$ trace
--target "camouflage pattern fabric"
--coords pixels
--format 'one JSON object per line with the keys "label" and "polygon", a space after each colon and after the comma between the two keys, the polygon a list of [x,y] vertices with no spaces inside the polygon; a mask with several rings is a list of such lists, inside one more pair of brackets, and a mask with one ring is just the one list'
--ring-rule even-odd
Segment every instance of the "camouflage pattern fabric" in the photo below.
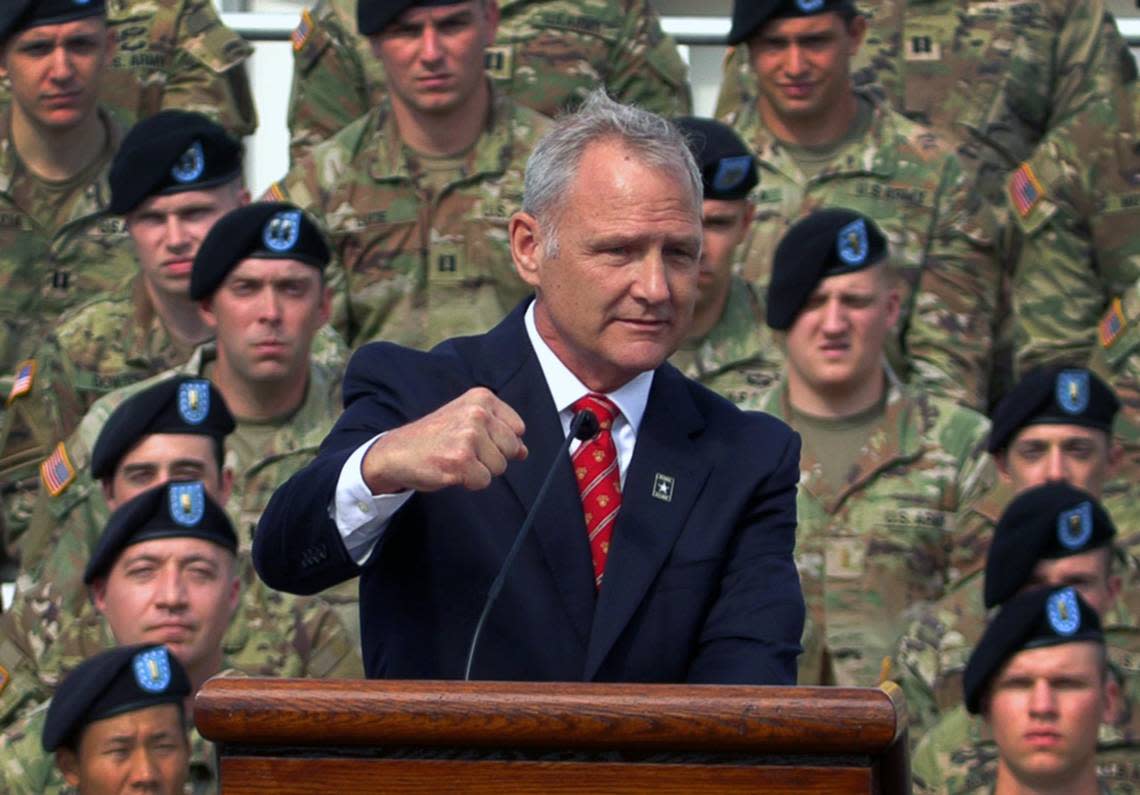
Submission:
{"label": "camouflage pattern fabric", "polygon": [[[879,685],[883,660],[894,652],[898,638],[919,606],[936,599],[964,572],[977,568],[977,544],[992,533],[992,522],[975,508],[991,484],[995,472],[983,449],[990,425],[983,416],[945,400],[891,383],[880,430],[869,437],[842,490],[828,489],[816,454],[805,444],[801,454],[797,509],[798,523],[795,556],[807,607],[803,653],[799,662],[799,683],[867,687]],[[779,384],[754,405],[742,406],[762,410],[786,421],[792,416],[785,383]]]}
{"label": "camouflage pattern fabric", "polygon": [[[972,716],[960,705],[944,715],[919,743],[914,753],[912,766],[915,793],[946,795],[964,795],[976,793],[990,793],[997,774],[998,750],[984,721],[980,716]],[[1098,740],[1097,769],[1103,792],[1115,795],[1135,795],[1140,778],[1140,717],[1136,712],[1140,689],[1140,633],[1134,625],[1113,625],[1105,627],[1111,671],[1120,683],[1124,703],[1120,723],[1101,726]]]}
{"label": "camouflage pattern fabric", "polygon": [[[867,36],[851,67],[856,86],[876,86],[898,112],[964,144],[962,155],[976,164],[979,191],[996,206],[1001,205],[1005,175],[1030,156],[1045,134],[1093,98],[1111,96],[1116,87],[1135,76],[1136,66],[1103,0],[1017,0],[997,3],[972,0],[858,0],[856,5],[869,19]],[[732,124],[742,115],[742,109],[756,106],[757,88],[744,45],[729,51],[715,116]]]}
{"label": "camouflage pattern fabric", "polygon": [[[19,577],[12,609],[0,618],[0,665],[11,674],[11,680],[0,694],[0,727],[30,703],[40,701],[46,688],[53,686],[73,647],[56,639],[75,632],[90,649],[110,641],[104,629],[102,639],[90,637],[92,622],[82,617],[91,610],[82,578],[83,569],[109,514],[98,484],[89,475],[89,453],[108,415],[127,397],[161,379],[180,374],[206,375],[214,358],[214,345],[208,342],[185,365],[99,399],[65,444],[78,477],[56,498],[41,490],[24,548],[30,556]],[[255,524],[274,489],[311,460],[339,413],[343,361],[337,369],[311,364],[309,385],[304,403],[293,415],[279,422],[276,434],[255,436],[265,445],[250,459],[240,459],[235,450],[247,447],[228,443],[226,465],[235,473],[234,488],[226,509],[239,535],[239,572],[244,588],[241,603],[223,644],[235,667],[251,673],[266,665],[290,666],[300,654],[302,661],[332,658],[331,665],[340,665],[344,647],[351,651],[349,668],[361,675],[356,582],[339,586],[316,603],[321,626],[336,627],[332,640],[291,638],[303,626],[296,617],[311,601],[269,590],[256,576],[249,555]],[[239,421],[234,437],[242,435],[244,423]],[[58,648],[54,658],[47,653],[48,648]]]}
{"label": "camouflage pattern fabric", "polygon": [[[613,98],[671,117],[692,112],[687,67],[680,57],[674,40],[662,33],[659,17],[648,0],[500,0],[501,20],[494,45],[485,52],[486,68],[496,87],[522,104],[550,117],[575,106],[591,90],[602,84]],[[386,96],[386,81],[382,65],[373,54],[367,39],[356,32],[356,0],[318,0],[294,33],[294,71],[288,121],[291,134],[291,158],[295,163],[304,153],[380,104]]]}
{"label": "camouflage pattern fabric", "polygon": [[771,332],[763,321],[758,300],[750,286],[738,277],[733,277],[722,315],[716,324],[703,339],[684,343],[670,358],[670,362],[686,375],[722,395],[737,405],[755,405],[758,398],[780,378],[780,359],[772,355],[777,347]]}
{"label": "camouflage pattern fabric", "polygon": [[805,177],[790,152],[764,128],[754,105],[742,111],[735,129],[757,154],[760,182],[753,195],[757,213],[744,248],[743,276],[765,295],[775,249],[791,223],[821,207],[846,207],[873,219],[888,239],[891,264],[903,281],[903,300],[897,335],[886,350],[893,369],[907,381],[973,408],[985,407],[992,342],[992,322],[999,297],[1000,267],[996,257],[996,221],[979,197],[949,148],[935,135],[877,102],[867,135],[842,145],[813,178]]}
{"label": "camouflage pattern fabric", "polygon": [[[102,215],[111,197],[107,179],[109,157],[96,178],[78,193],[60,199],[62,205],[71,207],[70,215],[58,229],[50,226],[58,207],[20,207],[15,197],[31,179],[17,154],[9,136],[8,115],[0,116],[0,307],[0,372],[9,375],[19,360],[27,356],[61,313],[96,294],[122,286],[136,271],[133,250],[122,219]],[[114,153],[122,136],[118,127],[101,111],[110,139],[107,152]]]}
{"label": "camouflage pattern fabric", "polygon": [[379,338],[423,350],[451,337],[486,332],[532,291],[514,272],[507,236],[508,217],[521,206],[524,165],[534,144],[547,128],[550,120],[496,93],[488,127],[470,150],[459,176],[433,197],[416,154],[402,145],[391,106],[386,102],[319,146],[267,192],[267,198],[290,201],[311,212],[328,230],[338,262],[328,268],[327,278],[335,290],[332,323],[352,348]]}
{"label": "camouflage pattern fabric", "polygon": [[[127,127],[164,109],[180,109],[205,114],[239,137],[254,134],[258,121],[245,63],[253,52],[252,46],[222,23],[212,0],[107,0],[107,21],[117,44],[108,68],[101,79],[100,100]],[[9,88],[6,80],[0,83],[0,104],[9,104]]]}

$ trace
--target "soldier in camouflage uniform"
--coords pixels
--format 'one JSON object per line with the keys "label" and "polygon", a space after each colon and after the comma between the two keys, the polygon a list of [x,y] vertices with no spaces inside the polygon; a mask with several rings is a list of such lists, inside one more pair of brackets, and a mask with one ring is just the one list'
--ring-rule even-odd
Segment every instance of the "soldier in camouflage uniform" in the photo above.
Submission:
{"label": "soldier in camouflage uniform", "polygon": [[[9,374],[61,312],[96,293],[123,284],[133,272],[133,259],[122,222],[102,216],[108,201],[106,170],[120,140],[119,128],[95,100],[113,45],[101,0],[91,0],[79,6],[74,0],[11,0],[0,7],[0,72],[13,80],[13,101],[0,119],[0,373]],[[56,38],[65,27],[88,46],[81,55],[61,55],[64,46]],[[45,68],[41,59],[53,59],[64,68]]]}
{"label": "soldier in camouflage uniform", "polygon": [[[522,104],[550,117],[573,108],[593,89],[602,84],[612,98],[668,116],[690,112],[691,101],[686,69],[673,40],[662,32],[659,17],[647,0],[500,0],[501,20],[494,43],[485,50],[485,66],[497,89]],[[306,10],[293,37],[294,71],[288,123],[292,134],[291,155],[294,163],[310,149],[384,101],[388,89],[383,65],[373,56],[368,40],[357,34],[357,0],[319,0],[310,11]]]}
{"label": "soldier in camouflage uniform", "polygon": [[760,304],[751,286],[732,272],[736,252],[753,220],[754,208],[747,197],[757,183],[755,163],[745,144],[727,126],[709,119],[683,117],[674,121],[686,136],[702,175],[704,198],[702,210],[703,241],[698,284],[699,293],[688,335],[669,361],[687,375],[739,404],[750,403],[779,377],[779,357],[773,355],[776,345],[762,319]]}
{"label": "soldier in camouflage uniform", "polygon": [[[222,23],[212,0],[108,0],[107,22],[117,44],[100,86],[100,100],[125,128],[162,110],[176,108],[206,114],[238,137],[254,134],[258,121],[245,64],[253,52],[252,46]],[[0,106],[9,102],[9,87],[6,80],[0,83]]]}
{"label": "soldier in camouflage uniform", "polygon": [[60,686],[57,699],[36,713],[36,718],[12,737],[0,737],[0,746],[5,752],[5,764],[0,765],[0,775],[8,795],[73,792],[98,793],[144,791],[168,795],[191,791],[187,778],[191,763],[186,718],[193,691],[189,677],[181,662],[162,645],[139,644],[105,651],[81,664]]}
{"label": "soldier in camouflage uniform", "polygon": [[[867,40],[853,61],[853,75],[857,86],[875,86],[902,115],[962,144],[962,155],[979,171],[978,188],[995,206],[1003,204],[1004,177],[1032,155],[1039,142],[1092,98],[1111,96],[1117,86],[1134,78],[1136,66],[1103,0],[1042,0],[996,3],[954,0],[935,3],[910,0],[857,0],[856,6],[870,21]],[[735,126],[757,102],[758,89],[746,47],[737,46],[729,50],[715,116]]]}
{"label": "soldier in camouflage uniform", "polygon": [[[425,349],[449,337],[486,331],[531,292],[514,271],[507,238],[507,220],[521,203],[524,161],[549,121],[498,92],[480,71],[482,46],[490,41],[495,29],[494,4],[480,6],[471,1],[419,7],[415,0],[361,7],[361,29],[369,32],[388,71],[393,91],[374,109],[319,146],[268,191],[269,198],[287,198],[317,216],[330,234],[339,263],[330,278],[336,289],[332,323],[352,348],[376,338]],[[452,88],[437,94],[413,81],[425,42],[438,49],[436,38],[456,39],[447,45],[449,70],[458,76]],[[432,17],[464,20],[461,27],[447,36],[437,32],[438,19],[423,33]],[[416,32],[414,39],[400,33],[405,27]]]}
{"label": "soldier in camouflage uniform", "polygon": [[[1124,697],[1124,705],[1100,731],[1096,764],[1107,782],[1126,782],[1140,773],[1138,745],[1140,721],[1133,708],[1140,694],[1140,667],[1137,663],[1140,639],[1133,612],[1136,607],[1118,599],[1123,581],[1115,571],[1117,554],[1113,547],[1115,528],[1109,516],[1090,494],[1063,483],[1051,483],[1025,491],[1011,503],[999,521],[987,562],[984,586],[969,589],[976,602],[967,619],[958,621],[947,629],[971,646],[984,636],[985,620],[983,608],[1001,605],[1017,591],[1042,585],[1053,587],[1073,586],[1101,618],[1106,633],[1110,670]],[[920,790],[946,793],[971,792],[993,780],[998,755],[994,740],[981,719],[970,716],[962,702],[962,680],[960,675],[953,678],[957,705],[943,714],[922,737],[915,755],[915,771]]]}
{"label": "soldier in camouflage uniform", "polygon": [[[949,146],[928,129],[914,123],[851,86],[848,58],[857,50],[868,24],[846,0],[829,0],[804,12],[794,0],[736,3],[731,41],[749,40],[764,53],[761,100],[742,109],[733,127],[757,154],[761,182],[755,193],[756,217],[743,259],[743,275],[762,291],[768,283],[773,250],[790,224],[818,207],[847,207],[872,218],[890,240],[892,263],[903,278],[902,314],[888,353],[893,368],[905,380],[974,408],[985,407],[991,362],[992,322],[999,295],[1000,271],[995,252],[997,230],[992,213],[977,196]],[[810,60],[803,55],[808,36],[827,36],[827,46]],[[812,83],[798,96],[786,81],[803,80],[810,70]]]}
{"label": "soldier in camouflage uniform", "polygon": [[799,672],[799,683],[873,687],[881,681],[884,658],[892,653],[910,612],[925,602],[936,599],[968,564],[974,540],[991,528],[975,507],[994,476],[984,454],[985,418],[952,402],[915,391],[898,383],[882,360],[883,347],[899,312],[900,288],[888,268],[886,242],[871,220],[849,210],[822,210],[796,223],[778,247],[767,299],[767,324],[781,334],[788,365],[784,379],[752,406],[787,421],[803,438],[797,506],[798,528],[795,554],[808,614]]}

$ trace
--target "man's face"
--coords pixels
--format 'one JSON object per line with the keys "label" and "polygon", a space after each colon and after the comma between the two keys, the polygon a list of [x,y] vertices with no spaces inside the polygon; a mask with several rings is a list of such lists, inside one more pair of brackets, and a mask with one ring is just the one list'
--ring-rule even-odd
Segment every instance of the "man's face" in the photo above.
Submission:
{"label": "man's face", "polygon": [[883,350],[888,336],[898,318],[900,301],[898,289],[890,285],[890,277],[882,266],[873,266],[859,271],[824,278],[806,302],[786,334],[786,344],[789,370],[807,387],[818,394],[847,394],[872,378],[881,378]]}
{"label": "man's face", "polygon": [[190,536],[146,540],[126,547],[115,561],[106,577],[95,581],[92,590],[95,606],[104,615],[119,645],[163,643],[191,672],[220,658],[222,640],[238,602],[239,586],[233,554],[212,542]]}
{"label": "man's face", "polygon": [[753,206],[746,200],[716,200],[706,199],[703,203],[702,220],[703,242],[698,280],[699,292],[696,311],[723,303],[730,283],[735,252],[747,233],[753,214]]}
{"label": "man's face", "polygon": [[95,112],[101,72],[105,69],[112,50],[112,39],[103,20],[97,16],[65,23],[32,27],[12,37],[3,47],[0,75],[9,77],[14,108],[33,126],[44,130],[73,128]]}
{"label": "man's face", "polygon": [[751,65],[758,80],[760,112],[773,115],[790,123],[802,123],[827,119],[842,107],[840,100],[851,91],[850,64],[862,41],[867,22],[859,15],[848,24],[835,12],[804,17],[778,18],[764,25],[748,42]]}
{"label": "man's face", "polygon": [[1022,590],[1045,586],[1056,587],[1073,586],[1103,620],[1121,589],[1121,578],[1111,574],[1110,559],[1113,552],[1109,546],[1058,559],[1042,559],[1037,562],[1030,578]]}
{"label": "man's face", "polygon": [[76,751],[61,749],[57,754],[58,764],[68,783],[85,795],[121,795],[144,792],[159,795],[175,795],[182,792],[188,772],[189,747],[179,708],[174,704],[163,704],[136,710],[90,723],[83,731]]}
{"label": "man's face", "polygon": [[445,114],[461,106],[475,94],[484,80],[484,49],[493,42],[499,16],[497,3],[492,0],[470,0],[449,5],[412,7],[382,32],[370,38],[373,51],[383,64],[393,102],[413,111],[425,114]]}
{"label": "man's face", "polygon": [[202,302],[202,317],[216,333],[219,359],[236,375],[248,383],[289,381],[307,376],[311,342],[316,332],[328,319],[331,296],[316,268],[296,260],[246,259],[231,271],[213,295]]}
{"label": "man's face", "polygon": [[1016,493],[1051,482],[1064,482],[1086,491],[1099,499],[1105,484],[1112,476],[1119,453],[1110,446],[1108,435],[1102,431],[1075,425],[1043,424],[1027,426],[1016,434],[1006,450],[998,454],[995,459],[1001,476],[1011,485]]}
{"label": "man's face", "polygon": [[[538,292],[535,317],[538,330],[559,358],[590,390],[611,391],[640,373],[657,367],[678,347],[688,328],[697,294],[701,243],[700,206],[679,174],[647,166],[617,141],[599,141],[588,146],[583,153],[578,172],[554,220],[556,230],[540,227],[536,219],[522,212],[511,221],[512,250],[519,275]],[[553,233],[558,244],[553,252],[544,244]]]}
{"label": "man's face", "polygon": [[1000,752],[1002,764],[1025,786],[1051,790],[1094,763],[1098,725],[1110,720],[1115,708],[1117,693],[1115,682],[1104,674],[1103,648],[1089,641],[1026,650],[1014,655],[993,681],[985,714]]}
{"label": "man's face", "polygon": [[142,274],[152,289],[186,300],[189,294],[190,275],[194,257],[209,230],[220,217],[248,202],[248,195],[241,186],[240,181],[236,180],[230,184],[207,190],[191,191],[150,197],[126,216],[127,227],[134,243]]}
{"label": "man's face", "polygon": [[146,436],[122,457],[109,482],[104,484],[104,496],[109,508],[113,511],[129,500],[147,490],[173,480],[201,480],[206,491],[219,505],[225,505],[228,500],[232,484],[232,473],[220,470],[213,441],[210,437],[194,434],[172,434],[160,433]]}

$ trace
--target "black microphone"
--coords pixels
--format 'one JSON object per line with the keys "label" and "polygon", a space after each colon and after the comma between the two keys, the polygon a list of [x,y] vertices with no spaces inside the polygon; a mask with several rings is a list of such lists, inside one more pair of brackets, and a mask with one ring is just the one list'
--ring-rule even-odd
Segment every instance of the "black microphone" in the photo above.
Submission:
{"label": "black microphone", "polygon": [[463,680],[469,681],[473,660],[482,629],[491,609],[503,586],[506,575],[533,523],[539,506],[548,490],[561,458],[566,455],[574,439],[585,441],[594,437],[600,429],[600,424],[596,415],[587,408],[575,413],[571,421],[568,436],[559,450],[519,531],[490,588],[469,646]]}

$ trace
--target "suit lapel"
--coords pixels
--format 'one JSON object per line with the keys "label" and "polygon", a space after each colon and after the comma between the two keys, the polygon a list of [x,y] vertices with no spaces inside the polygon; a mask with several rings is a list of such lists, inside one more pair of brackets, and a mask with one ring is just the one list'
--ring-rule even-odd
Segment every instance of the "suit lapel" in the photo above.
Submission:
{"label": "suit lapel", "polygon": [[[656,373],[622,494],[622,504],[615,527],[611,550],[606,563],[605,579],[598,597],[591,630],[584,677],[588,680],[594,677],[608,653],[642,601],[673,547],[709,474],[711,465],[701,453],[693,438],[705,422],[693,403],[682,376],[670,366],[665,366]],[[672,493],[664,500],[663,484],[669,485]]]}

